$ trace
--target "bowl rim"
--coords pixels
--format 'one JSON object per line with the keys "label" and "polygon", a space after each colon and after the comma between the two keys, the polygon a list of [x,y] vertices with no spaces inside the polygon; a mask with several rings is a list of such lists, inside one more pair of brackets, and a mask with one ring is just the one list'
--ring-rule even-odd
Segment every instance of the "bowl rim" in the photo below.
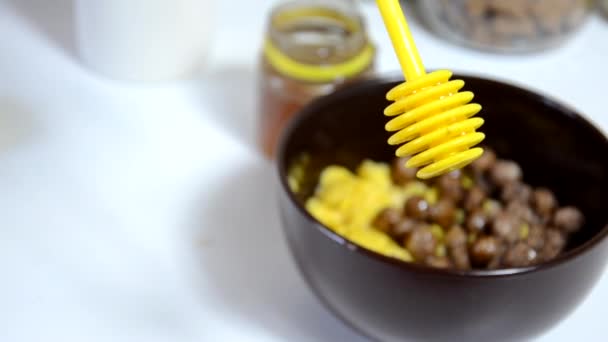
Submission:
{"label": "bowl rim", "polygon": [[[352,253],[361,254],[380,262],[403,270],[424,275],[442,276],[450,278],[457,277],[489,278],[506,277],[511,277],[549,269],[574,260],[590,251],[608,237],[608,222],[591,239],[549,261],[530,266],[490,270],[478,269],[467,270],[439,269],[404,261],[384,255],[359,245],[335,232],[326,226],[309,213],[297,200],[294,192],[290,189],[287,178],[287,165],[286,154],[287,142],[300,123],[315,113],[318,107],[322,107],[342,97],[348,97],[366,88],[396,83],[404,80],[398,76],[388,75],[377,75],[377,76],[346,86],[328,95],[317,98],[297,112],[287,123],[281,135],[275,160],[275,164],[279,177],[280,188],[303,217],[312,223],[317,230],[335,243],[339,248],[343,248]],[[603,131],[573,108],[550,96],[535,90],[531,90],[513,82],[494,77],[490,78],[469,73],[459,73],[454,72],[453,77],[479,81],[498,86],[506,87],[522,96],[542,102],[553,110],[580,122],[583,127],[596,133],[604,139],[604,144],[608,146],[608,137]]]}

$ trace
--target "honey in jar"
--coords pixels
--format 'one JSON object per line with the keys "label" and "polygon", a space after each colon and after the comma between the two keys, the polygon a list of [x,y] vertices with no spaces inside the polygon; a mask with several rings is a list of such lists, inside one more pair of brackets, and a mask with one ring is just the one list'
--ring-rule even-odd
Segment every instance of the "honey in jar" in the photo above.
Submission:
{"label": "honey in jar", "polygon": [[312,99],[332,92],[339,87],[354,81],[370,76],[373,72],[375,51],[366,34],[363,20],[353,1],[300,1],[288,1],[274,8],[270,15],[261,58],[259,85],[260,92],[258,133],[260,146],[264,154],[269,158],[273,158],[278,139],[287,121]]}

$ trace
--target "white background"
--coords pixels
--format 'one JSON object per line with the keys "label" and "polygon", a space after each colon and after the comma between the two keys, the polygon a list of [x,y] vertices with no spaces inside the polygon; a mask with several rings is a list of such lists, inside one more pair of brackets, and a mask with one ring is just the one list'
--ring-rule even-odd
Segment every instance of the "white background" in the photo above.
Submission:
{"label": "white background", "polygon": [[[255,68],[268,8],[273,1],[221,1],[211,54],[202,75],[190,80],[160,84],[123,83],[106,79],[80,66],[75,56],[71,25],[72,4],[66,0],[0,0],[0,283],[0,341],[364,341],[320,306],[298,275],[283,240],[273,200],[273,168],[257,154],[253,144],[256,117]],[[608,78],[608,23],[596,16],[565,46],[545,53],[526,56],[498,56],[449,45],[414,23],[412,28],[427,68],[443,67],[506,79],[552,95],[575,107],[606,130],[608,126],[605,85]],[[539,341],[605,341],[605,315],[608,301],[608,278],[606,274],[587,300],[566,320]],[[398,67],[376,10],[369,1],[364,7],[372,37],[379,47],[379,71],[392,74]]]}

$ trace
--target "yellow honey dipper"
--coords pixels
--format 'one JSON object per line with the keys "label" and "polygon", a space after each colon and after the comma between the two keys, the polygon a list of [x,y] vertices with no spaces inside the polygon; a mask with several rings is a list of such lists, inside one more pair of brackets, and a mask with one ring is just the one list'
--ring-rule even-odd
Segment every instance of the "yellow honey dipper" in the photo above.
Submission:
{"label": "yellow honey dipper", "polygon": [[386,124],[385,129],[390,132],[396,132],[388,140],[389,145],[402,145],[395,151],[398,157],[411,157],[406,163],[406,167],[421,168],[417,173],[418,178],[428,179],[465,166],[481,156],[484,150],[479,147],[473,147],[485,138],[484,134],[476,131],[485,121],[481,118],[471,118],[482,109],[479,104],[469,103],[475,97],[471,91],[457,92],[465,85],[463,80],[449,80],[453,73],[447,70],[442,70],[426,73],[398,0],[377,0],[377,4],[401,66],[406,82],[395,87],[387,93],[387,99],[394,102],[385,109],[384,115],[394,117]]}

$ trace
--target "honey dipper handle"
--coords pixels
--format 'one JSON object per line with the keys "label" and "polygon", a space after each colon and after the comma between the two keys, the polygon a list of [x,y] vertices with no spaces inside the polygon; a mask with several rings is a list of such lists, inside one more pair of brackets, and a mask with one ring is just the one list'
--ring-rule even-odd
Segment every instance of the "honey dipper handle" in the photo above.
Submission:
{"label": "honey dipper handle", "polygon": [[408,82],[426,74],[422,61],[415,44],[399,2],[399,0],[375,0],[383,18],[384,23],[391,40],[394,49],[401,66],[405,78]]}

